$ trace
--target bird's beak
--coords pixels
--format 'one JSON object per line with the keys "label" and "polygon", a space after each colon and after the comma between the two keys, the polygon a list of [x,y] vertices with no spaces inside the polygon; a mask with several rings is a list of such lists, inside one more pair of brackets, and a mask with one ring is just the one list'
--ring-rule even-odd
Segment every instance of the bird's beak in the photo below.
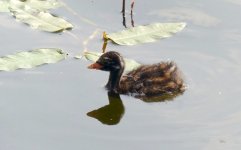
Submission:
{"label": "bird's beak", "polygon": [[88,69],[95,69],[100,70],[103,66],[98,63],[94,63],[90,65],[89,64]]}

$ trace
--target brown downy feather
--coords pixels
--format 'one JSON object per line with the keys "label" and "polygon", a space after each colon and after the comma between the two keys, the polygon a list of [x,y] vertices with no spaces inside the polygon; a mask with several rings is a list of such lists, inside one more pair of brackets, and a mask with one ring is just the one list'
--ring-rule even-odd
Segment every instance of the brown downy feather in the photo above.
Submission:
{"label": "brown downy feather", "polygon": [[119,85],[119,89],[120,93],[132,93],[140,95],[144,94],[147,96],[152,96],[165,93],[178,92],[183,92],[185,88],[181,76],[182,76],[175,63],[171,62],[160,63],[151,65],[144,65],[130,72],[126,75],[122,77]]}

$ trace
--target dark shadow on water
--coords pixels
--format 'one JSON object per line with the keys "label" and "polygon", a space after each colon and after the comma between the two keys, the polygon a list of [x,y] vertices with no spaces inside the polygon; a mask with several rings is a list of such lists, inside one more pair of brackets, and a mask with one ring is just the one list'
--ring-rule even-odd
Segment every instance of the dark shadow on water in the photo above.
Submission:
{"label": "dark shadow on water", "polygon": [[102,123],[108,125],[115,125],[119,123],[124,113],[125,109],[119,94],[114,93],[110,92],[108,92],[108,94],[109,104],[104,106],[100,108],[87,113],[88,116],[91,117],[95,118],[101,122]]}
{"label": "dark shadow on water", "polygon": [[[109,104],[95,110],[91,111],[87,113],[87,116],[94,118],[98,120],[102,123],[108,125],[115,125],[119,123],[124,114],[125,110],[125,109],[119,94],[111,92],[108,92],[108,94]],[[139,99],[140,99],[145,102],[149,103],[158,102],[165,102],[174,100],[174,98],[182,94],[183,93],[177,93],[173,94],[164,94],[160,96],[150,97],[140,97],[134,96]]]}

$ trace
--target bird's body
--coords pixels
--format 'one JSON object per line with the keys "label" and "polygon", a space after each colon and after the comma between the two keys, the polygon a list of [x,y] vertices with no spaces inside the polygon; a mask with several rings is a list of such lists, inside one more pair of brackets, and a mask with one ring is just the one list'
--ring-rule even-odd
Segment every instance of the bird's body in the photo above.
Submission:
{"label": "bird's body", "polygon": [[103,54],[96,63],[95,63],[88,67],[91,69],[97,69],[111,72],[110,73],[109,80],[106,87],[109,91],[113,91],[117,93],[134,95],[136,97],[146,97],[161,96],[159,95],[182,93],[185,89],[184,81],[180,72],[176,64],[172,62],[163,62],[151,65],[143,65],[132,71],[131,71],[125,75],[122,75],[125,67],[124,61],[122,57],[118,52],[111,51]]}
{"label": "bird's body", "polygon": [[182,77],[180,79],[181,74],[177,67],[175,63],[171,62],[164,62],[160,63],[151,65],[144,65],[130,72],[126,75],[122,76],[121,81],[120,79],[119,89],[118,89],[120,93],[132,93],[142,95],[150,96],[159,95],[164,93],[179,92],[183,92],[185,88]]}

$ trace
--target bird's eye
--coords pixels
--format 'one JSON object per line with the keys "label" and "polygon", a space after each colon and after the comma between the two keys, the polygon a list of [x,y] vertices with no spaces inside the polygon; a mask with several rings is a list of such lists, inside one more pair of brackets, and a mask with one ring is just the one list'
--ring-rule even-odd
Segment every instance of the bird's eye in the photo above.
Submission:
{"label": "bird's eye", "polygon": [[110,60],[110,58],[106,57],[102,58],[105,60]]}
{"label": "bird's eye", "polygon": [[103,61],[106,62],[106,63],[111,61],[111,59],[107,57],[103,57]]}

